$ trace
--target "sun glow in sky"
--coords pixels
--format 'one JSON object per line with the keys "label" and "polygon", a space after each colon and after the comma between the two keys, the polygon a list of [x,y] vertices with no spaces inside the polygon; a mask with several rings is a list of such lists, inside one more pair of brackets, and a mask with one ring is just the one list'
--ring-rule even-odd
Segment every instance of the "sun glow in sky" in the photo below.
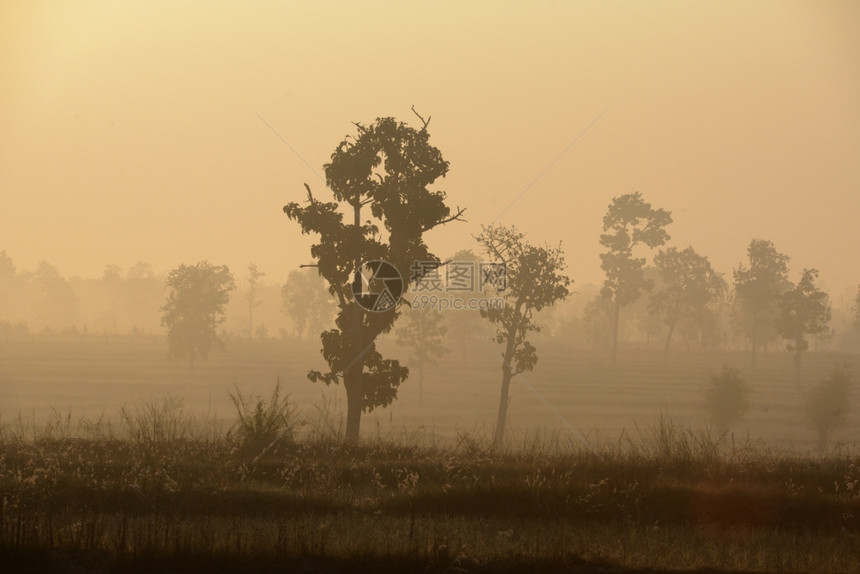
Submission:
{"label": "sun glow in sky", "polygon": [[323,198],[322,165],[353,125],[387,115],[417,125],[411,106],[430,120],[431,138],[451,164],[449,175],[436,186],[447,191],[451,206],[465,207],[467,223],[453,223],[432,231],[425,239],[441,257],[475,245],[472,236],[493,220],[518,226],[537,242],[563,243],[571,276],[578,284],[601,281],[598,238],[605,210],[613,196],[640,190],[649,202],[673,211],[672,246],[692,246],[730,277],[751,238],[769,239],[790,257],[793,280],[804,266],[819,268],[823,286],[836,295],[860,280],[860,4],[853,2],[711,2],[359,3],[11,2],[0,5],[0,245],[21,269],[34,269],[41,259],[54,263],[65,275],[100,276],[109,262],[127,268],[142,259],[161,271],[205,258],[240,271],[253,261],[276,282],[309,258],[310,241],[280,210],[286,202],[303,199],[305,181]]}

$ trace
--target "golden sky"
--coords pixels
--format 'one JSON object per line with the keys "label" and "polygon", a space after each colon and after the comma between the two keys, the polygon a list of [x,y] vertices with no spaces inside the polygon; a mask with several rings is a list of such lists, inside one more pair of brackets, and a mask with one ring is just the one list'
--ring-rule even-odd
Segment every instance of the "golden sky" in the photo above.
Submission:
{"label": "golden sky", "polygon": [[451,163],[450,175],[439,183],[453,206],[466,207],[468,223],[451,224],[428,233],[427,241],[441,257],[474,245],[471,236],[492,220],[519,226],[536,242],[563,242],[571,276],[578,284],[601,281],[598,240],[602,217],[613,196],[640,190],[652,204],[673,211],[672,245],[694,247],[730,277],[752,237],[769,239],[790,256],[793,280],[803,267],[817,267],[834,298],[860,277],[860,2],[360,2],[46,2],[6,0],[0,4],[0,245],[21,269],[33,269],[41,259],[56,264],[65,275],[100,276],[108,262],[126,268],[143,259],[162,271],[205,258],[242,274],[251,261],[279,282],[298,264],[309,262],[309,240],[280,210],[286,202],[303,199],[305,181],[323,198],[322,165],[355,122],[388,115],[418,125],[409,107],[429,116],[432,140]]}

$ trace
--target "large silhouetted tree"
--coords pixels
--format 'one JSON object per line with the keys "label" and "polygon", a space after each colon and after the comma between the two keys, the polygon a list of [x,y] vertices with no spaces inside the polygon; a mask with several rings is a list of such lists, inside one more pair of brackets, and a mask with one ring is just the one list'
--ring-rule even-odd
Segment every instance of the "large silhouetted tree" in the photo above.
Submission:
{"label": "large silhouetted tree", "polygon": [[653,209],[651,204],[644,201],[641,193],[637,192],[617,197],[613,199],[603,220],[603,233],[600,237],[600,244],[608,250],[601,254],[601,268],[607,273],[603,289],[604,293],[612,298],[614,304],[611,356],[613,363],[617,355],[619,321],[621,308],[636,301],[641,295],[642,290],[650,290],[653,283],[644,277],[645,258],[634,256],[634,249],[641,244],[653,249],[662,245],[670,238],[665,228],[672,220],[670,212],[663,209]]}
{"label": "large silhouetted tree", "polygon": [[167,277],[166,286],[168,293],[167,301],[163,307],[162,325],[168,328],[169,355],[173,359],[188,359],[189,371],[193,372],[194,360],[199,357],[206,358],[213,345],[223,346],[223,342],[217,337],[216,327],[224,321],[224,308],[229,301],[230,293],[235,287],[233,276],[226,265],[216,266],[204,260],[192,266],[183,264],[170,272]]}
{"label": "large silhouetted tree", "polygon": [[533,321],[533,314],[566,298],[571,280],[561,273],[565,267],[563,253],[560,246],[555,248],[534,246],[528,243],[523,235],[513,227],[489,226],[476,239],[487,255],[490,263],[504,264],[504,289],[499,293],[504,299],[504,307],[481,309],[481,315],[496,326],[496,342],[505,345],[502,366],[502,380],[498,415],[494,441],[495,448],[502,449],[507,411],[510,402],[509,391],[511,381],[514,376],[533,369],[538,359],[535,348],[527,339],[529,333],[539,331],[540,327]]}
{"label": "large silhouetted tree", "polygon": [[[329,366],[329,372],[309,371],[310,381],[336,384],[342,380],[347,394],[346,441],[356,441],[359,437],[361,412],[392,403],[399,386],[407,377],[409,371],[396,360],[384,359],[376,349],[376,337],[391,330],[398,315],[396,307],[380,312],[366,311],[353,297],[353,286],[358,292],[363,262],[382,260],[394,265],[404,280],[418,281],[425,270],[441,264],[424,243],[424,233],[439,225],[460,218],[462,209],[452,216],[443,191],[431,191],[427,188],[447,173],[449,166],[438,149],[429,143],[428,120],[417,130],[391,118],[379,118],[370,127],[356,123],[357,134],[342,140],[324,167],[327,184],[333,193],[334,201],[324,202],[314,198],[308,185],[308,204],[303,206],[294,202],[283,207],[287,216],[301,225],[302,232],[319,234],[319,242],[312,246],[311,253],[332,294],[337,297],[339,309],[334,328],[322,333],[322,353]],[[351,221],[345,222],[341,208],[349,213]],[[416,263],[420,263],[421,271],[415,272]],[[384,225],[385,237],[379,226]]]}
{"label": "large silhouetted tree", "polygon": [[766,325],[774,325],[778,311],[778,303],[782,293],[791,287],[787,277],[789,257],[777,251],[771,241],[752,239],[747,250],[750,265],[741,264],[733,271],[736,298],[740,306],[739,310],[744,319],[742,326],[750,338],[752,350],[751,365],[754,373],[756,366],[756,355],[760,342],[762,331]]}
{"label": "large silhouetted tree", "polygon": [[800,381],[802,353],[810,347],[805,336],[820,334],[827,331],[831,315],[831,308],[828,294],[816,287],[815,281],[818,276],[818,271],[814,269],[804,269],[801,278],[797,284],[782,294],[779,304],[780,312],[777,321],[777,327],[781,336],[789,341],[787,349],[794,352],[794,359],[797,381]]}
{"label": "large silhouetted tree", "polygon": [[395,331],[397,345],[411,348],[413,352],[410,363],[418,369],[419,402],[423,402],[423,387],[425,367],[438,364],[438,359],[448,351],[444,344],[444,338],[447,331],[444,314],[437,309],[429,308],[424,309],[408,308]]}
{"label": "large silhouetted tree", "polygon": [[661,288],[653,294],[650,307],[659,313],[668,329],[664,350],[664,359],[668,358],[671,340],[676,327],[681,320],[694,321],[725,288],[725,282],[719,274],[713,270],[707,257],[699,255],[690,246],[683,250],[672,247],[658,252],[653,261],[663,280]]}

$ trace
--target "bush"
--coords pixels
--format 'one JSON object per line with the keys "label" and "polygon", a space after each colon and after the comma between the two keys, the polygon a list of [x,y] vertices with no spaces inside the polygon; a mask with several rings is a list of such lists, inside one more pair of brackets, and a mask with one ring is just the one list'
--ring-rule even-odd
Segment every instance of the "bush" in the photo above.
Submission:
{"label": "bush", "polygon": [[712,373],[708,378],[705,391],[705,408],[712,420],[716,430],[721,437],[725,436],[732,425],[740,421],[749,409],[749,402],[748,397],[750,393],[749,386],[741,378],[737,369],[724,366],[722,371],[718,373]]}
{"label": "bush", "polygon": [[236,409],[239,419],[228,434],[238,439],[242,450],[248,454],[261,454],[277,441],[282,440],[293,442],[293,430],[298,423],[295,407],[290,403],[289,395],[281,396],[281,385],[279,377],[270,396],[267,401],[255,393],[243,394],[238,385],[234,384],[235,393],[228,393]]}
{"label": "bush", "polygon": [[823,451],[826,447],[829,436],[833,431],[845,423],[848,406],[848,397],[850,389],[850,378],[843,368],[837,366],[832,372],[829,378],[823,381],[808,393],[805,400],[805,409],[809,422],[817,434],[817,443],[818,449]]}
{"label": "bush", "polygon": [[120,411],[120,417],[125,426],[130,437],[140,445],[163,445],[187,438],[190,433],[193,420],[184,409],[181,398],[167,396],[159,403],[153,400],[147,402],[141,407],[130,408],[123,406]]}

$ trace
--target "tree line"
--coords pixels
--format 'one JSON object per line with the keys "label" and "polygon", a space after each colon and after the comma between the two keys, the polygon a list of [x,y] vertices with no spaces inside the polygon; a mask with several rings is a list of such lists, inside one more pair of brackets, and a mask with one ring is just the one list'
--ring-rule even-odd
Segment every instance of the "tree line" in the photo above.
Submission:
{"label": "tree line", "polygon": [[[453,268],[458,259],[444,260],[432,252],[425,239],[436,227],[464,220],[465,209],[449,207],[445,191],[429,189],[450,169],[439,150],[429,142],[428,121],[416,113],[422,125],[417,129],[391,118],[380,118],[370,125],[355,123],[356,131],[340,142],[323,170],[330,199],[319,199],[305,183],[306,201],[287,203],[282,212],[305,233],[316,237],[306,269],[292,271],[280,291],[283,312],[292,319],[293,337],[318,336],[328,371],[309,370],[311,382],[344,385],[347,397],[346,440],[358,440],[362,413],[391,404],[410,370],[397,359],[385,358],[377,345],[380,337],[393,331],[400,345],[409,347],[423,387],[423,368],[448,351],[441,339],[449,330],[439,308],[418,310],[412,302],[440,270]],[[789,279],[788,258],[768,240],[751,239],[745,260],[733,270],[731,283],[692,247],[667,247],[672,216],[668,210],[654,207],[638,191],[613,198],[603,219],[601,265],[606,277],[598,295],[584,308],[581,319],[589,338],[602,340],[612,364],[620,358],[619,340],[623,317],[636,308],[647,337],[662,330],[664,358],[668,360],[675,332],[704,339],[718,330],[728,308],[733,326],[749,340],[753,371],[759,349],[779,335],[793,354],[798,379],[810,339],[828,332],[831,310],[830,297],[817,286],[818,271],[804,268],[795,283]],[[494,444],[503,444],[511,379],[534,368],[538,360],[536,342],[543,318],[568,297],[573,280],[567,276],[562,246],[534,245],[513,226],[490,224],[474,237],[479,256],[467,250],[454,255],[477,263],[484,280],[482,262],[504,269],[503,284],[488,282],[479,294],[501,302],[473,313],[447,314],[484,322],[457,326],[452,332],[486,334],[501,347],[501,391]],[[158,306],[171,358],[188,361],[189,370],[213,349],[224,345],[222,327],[236,281],[229,267],[204,260],[193,265],[183,264],[159,278],[143,263],[123,276],[117,267],[109,265],[101,282],[108,293],[128,295],[158,283],[166,289]],[[75,306],[75,289],[51,266],[43,263],[34,274],[19,274],[4,251],[0,256],[0,311],[5,314],[23,286],[38,286],[42,311],[53,319]],[[252,263],[244,280],[243,304],[249,338],[268,336],[263,324],[255,322],[255,311],[262,303],[263,271]],[[860,330],[860,290],[858,286],[854,323]]]}

